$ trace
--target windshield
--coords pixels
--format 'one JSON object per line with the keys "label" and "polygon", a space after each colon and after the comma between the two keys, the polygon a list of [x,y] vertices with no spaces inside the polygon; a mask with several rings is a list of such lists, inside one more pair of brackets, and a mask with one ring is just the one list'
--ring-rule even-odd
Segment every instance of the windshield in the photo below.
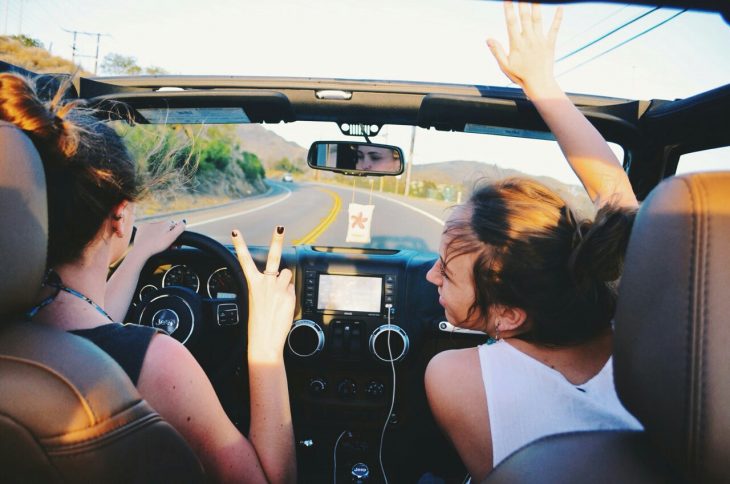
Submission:
{"label": "windshield", "polygon": [[[387,249],[409,249],[436,252],[444,222],[451,207],[466,200],[475,186],[485,182],[516,176],[535,178],[555,190],[583,216],[591,215],[592,203],[569,167],[555,141],[470,133],[444,132],[404,126],[384,126],[372,141],[399,146],[412,166],[410,175],[375,177],[350,177],[309,168],[305,161],[309,145],[316,140],[353,140],[358,138],[343,135],[333,122],[296,122],[276,125],[172,126],[117,126],[138,161],[139,171],[148,174],[152,192],[138,207],[138,216],[143,220],[155,220],[161,217],[187,218],[189,228],[228,243],[232,223],[244,233],[250,245],[267,245],[275,224],[285,225],[290,244]],[[622,147],[611,144],[618,158],[623,159]]]}
{"label": "windshield", "polygon": [[[476,183],[517,175],[536,177],[556,190],[585,215],[592,209],[585,193],[565,161],[555,141],[529,138],[529,133],[510,133],[521,137],[425,130],[408,126],[384,126],[372,142],[399,146],[412,170],[398,177],[349,178],[309,169],[304,159],[311,143],[318,140],[363,140],[344,136],[335,123],[298,122],[272,125],[243,125],[119,126],[138,162],[139,172],[151,181],[151,194],[137,210],[143,220],[169,217],[188,218],[189,227],[228,243],[232,225],[240,228],[252,245],[267,245],[273,225],[285,224],[289,243],[435,251],[449,207],[466,200]],[[438,0],[390,2],[265,0],[252,2],[212,1],[205,4],[184,0],[153,2],[132,1],[115,3],[69,0],[63,7],[57,2],[7,2],[0,58],[39,71],[82,70],[81,75],[155,75],[159,74],[321,77],[459,83],[514,87],[499,70],[484,42],[487,37],[507,38],[500,2]],[[730,29],[719,15],[645,6],[582,4],[567,5],[556,51],[556,77],[565,91],[634,99],[671,99],[689,96],[727,83],[730,78],[730,57],[723,51],[730,42]],[[555,6],[544,6],[544,18],[552,17]],[[41,62],[34,57],[40,51],[51,57]],[[619,159],[623,159],[622,148],[612,145]],[[84,12],[70,20],[64,12]],[[31,49],[13,54],[18,46]]]}
{"label": "windshield", "polygon": [[[500,3],[462,0],[375,0],[364,2],[353,0],[268,0],[252,1],[216,0],[204,3],[188,0],[104,2],[69,0],[65,2],[5,2],[4,34],[19,34],[36,40],[56,55],[79,62],[87,72],[100,74],[153,73],[226,75],[301,76],[467,83],[501,86],[508,84],[490,56],[484,42],[487,36],[507,38]],[[719,15],[645,6],[594,3],[567,5],[556,51],[558,79],[565,91],[638,99],[678,99],[725,84],[730,77],[730,56],[726,56],[726,46],[730,44],[730,30]],[[550,18],[555,7],[544,6],[545,18]]]}

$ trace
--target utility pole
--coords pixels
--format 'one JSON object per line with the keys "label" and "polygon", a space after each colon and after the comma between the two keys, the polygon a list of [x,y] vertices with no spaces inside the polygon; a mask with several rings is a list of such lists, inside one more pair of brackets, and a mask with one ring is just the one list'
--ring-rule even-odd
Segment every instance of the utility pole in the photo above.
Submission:
{"label": "utility pole", "polygon": [[4,32],[3,30],[4,35],[8,35],[8,26],[9,8],[9,4],[10,0],[5,0],[5,15]]}
{"label": "utility pole", "polygon": [[96,37],[96,48],[94,66],[94,72],[95,76],[97,74],[97,70],[99,53],[100,38],[101,34],[97,32]]}
{"label": "utility pole", "polygon": [[[101,33],[95,32],[86,32],[74,30],[63,29],[64,31],[73,34],[72,53],[72,62],[76,65],[76,58],[81,57],[94,58],[94,74],[97,74],[99,52],[100,40],[101,36],[107,36],[108,34]],[[89,55],[77,54],[77,43],[78,35],[84,35],[89,36],[96,37],[96,47],[94,55]]]}
{"label": "utility pole", "polygon": [[18,34],[21,35],[23,34],[22,26],[23,22],[23,18],[24,0],[20,0],[19,19],[19,23]]}
{"label": "utility pole", "polygon": [[417,127],[413,126],[412,131],[410,147],[409,154],[406,165],[406,174],[404,194],[408,198],[409,193],[411,174],[411,169],[413,161],[414,146],[415,142],[416,128]]}

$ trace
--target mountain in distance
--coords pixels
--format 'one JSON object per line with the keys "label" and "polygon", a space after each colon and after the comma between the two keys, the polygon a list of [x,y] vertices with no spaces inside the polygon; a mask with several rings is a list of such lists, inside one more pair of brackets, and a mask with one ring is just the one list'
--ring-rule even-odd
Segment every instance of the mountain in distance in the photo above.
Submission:
{"label": "mountain in distance", "polygon": [[554,191],[569,204],[569,206],[584,216],[588,216],[593,213],[593,206],[582,186],[568,184],[547,176],[535,176],[519,170],[503,168],[496,165],[483,162],[460,160],[449,161],[417,165],[412,166],[412,179],[424,181],[428,180],[441,184],[447,184],[461,186],[464,196],[468,196],[477,184],[481,181],[487,182],[500,180],[512,177],[518,177],[536,180]]}
{"label": "mountain in distance", "polygon": [[[533,179],[552,189],[582,215],[589,216],[593,211],[593,207],[583,187],[567,184],[548,176],[533,176],[519,170],[503,168],[496,165],[483,162],[462,160],[413,165],[411,178],[415,181],[430,181],[440,184],[460,186],[465,200],[472,191],[476,182],[480,180],[493,181],[511,177],[525,177]],[[287,158],[306,173],[311,169],[306,166],[307,149],[258,124],[248,124],[235,127],[243,149],[256,154],[262,161],[268,170],[283,158]],[[327,174],[322,171],[320,175]]]}
{"label": "mountain in distance", "polygon": [[242,149],[249,152],[255,153],[262,161],[265,168],[269,169],[277,162],[284,158],[288,159],[297,166],[304,170],[307,169],[306,161],[307,149],[294,142],[285,139],[274,132],[258,124],[246,124],[236,126],[235,131],[241,142]]}

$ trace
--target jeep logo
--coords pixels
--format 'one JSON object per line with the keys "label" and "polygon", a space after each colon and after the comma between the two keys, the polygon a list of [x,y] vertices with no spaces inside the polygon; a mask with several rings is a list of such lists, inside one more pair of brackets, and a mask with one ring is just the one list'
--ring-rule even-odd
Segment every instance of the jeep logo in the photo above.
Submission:
{"label": "jeep logo", "polygon": [[176,312],[170,309],[160,309],[152,316],[152,326],[163,331],[169,335],[172,335],[177,330],[179,323],[179,317]]}

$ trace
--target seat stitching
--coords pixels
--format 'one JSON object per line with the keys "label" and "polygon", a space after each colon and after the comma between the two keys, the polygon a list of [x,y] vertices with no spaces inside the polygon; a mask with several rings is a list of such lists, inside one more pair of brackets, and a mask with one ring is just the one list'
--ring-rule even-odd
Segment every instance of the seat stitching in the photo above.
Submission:
{"label": "seat stitching", "polygon": [[700,327],[701,337],[699,341],[700,346],[699,361],[699,379],[697,427],[697,443],[695,453],[695,458],[700,469],[703,467],[700,464],[703,454],[701,447],[704,440],[705,426],[705,400],[706,380],[705,376],[707,369],[706,360],[707,336],[708,330],[707,325],[709,321],[707,316],[708,306],[708,298],[709,284],[708,277],[710,258],[710,238],[712,215],[709,209],[707,190],[702,177],[698,177],[697,182],[702,197],[704,210],[701,215],[705,221],[703,234],[704,244],[704,258],[702,266],[702,299],[700,300],[702,315],[700,322]]}
{"label": "seat stitching", "polygon": [[79,453],[88,452],[89,448],[106,445],[110,441],[115,440],[119,435],[138,428],[144,428],[157,422],[165,422],[157,413],[150,413],[142,418],[121,424],[112,428],[107,432],[101,435],[95,435],[71,444],[61,444],[48,448],[48,454],[56,458],[76,457]]}
{"label": "seat stitching", "polygon": [[0,355],[0,359],[2,359],[27,364],[41,369],[49,373],[57,378],[69,388],[72,393],[76,396],[86,413],[88,417],[95,425],[99,419],[88,401],[75,385],[63,375],[51,368],[35,361],[9,355]]}
{"label": "seat stitching", "polygon": [[688,368],[688,388],[684,399],[687,413],[680,424],[686,433],[686,437],[685,448],[680,450],[686,453],[686,460],[691,463],[691,442],[693,438],[693,427],[692,410],[694,402],[693,395],[693,358],[692,354],[693,344],[693,308],[694,278],[696,259],[696,242],[697,220],[696,215],[694,193],[690,184],[687,179],[683,178],[677,179],[684,184],[688,192],[690,203],[690,214],[692,222],[692,229],[690,235],[690,264],[688,273],[687,298],[687,324],[685,324],[685,339],[688,350],[686,356],[686,368]]}

